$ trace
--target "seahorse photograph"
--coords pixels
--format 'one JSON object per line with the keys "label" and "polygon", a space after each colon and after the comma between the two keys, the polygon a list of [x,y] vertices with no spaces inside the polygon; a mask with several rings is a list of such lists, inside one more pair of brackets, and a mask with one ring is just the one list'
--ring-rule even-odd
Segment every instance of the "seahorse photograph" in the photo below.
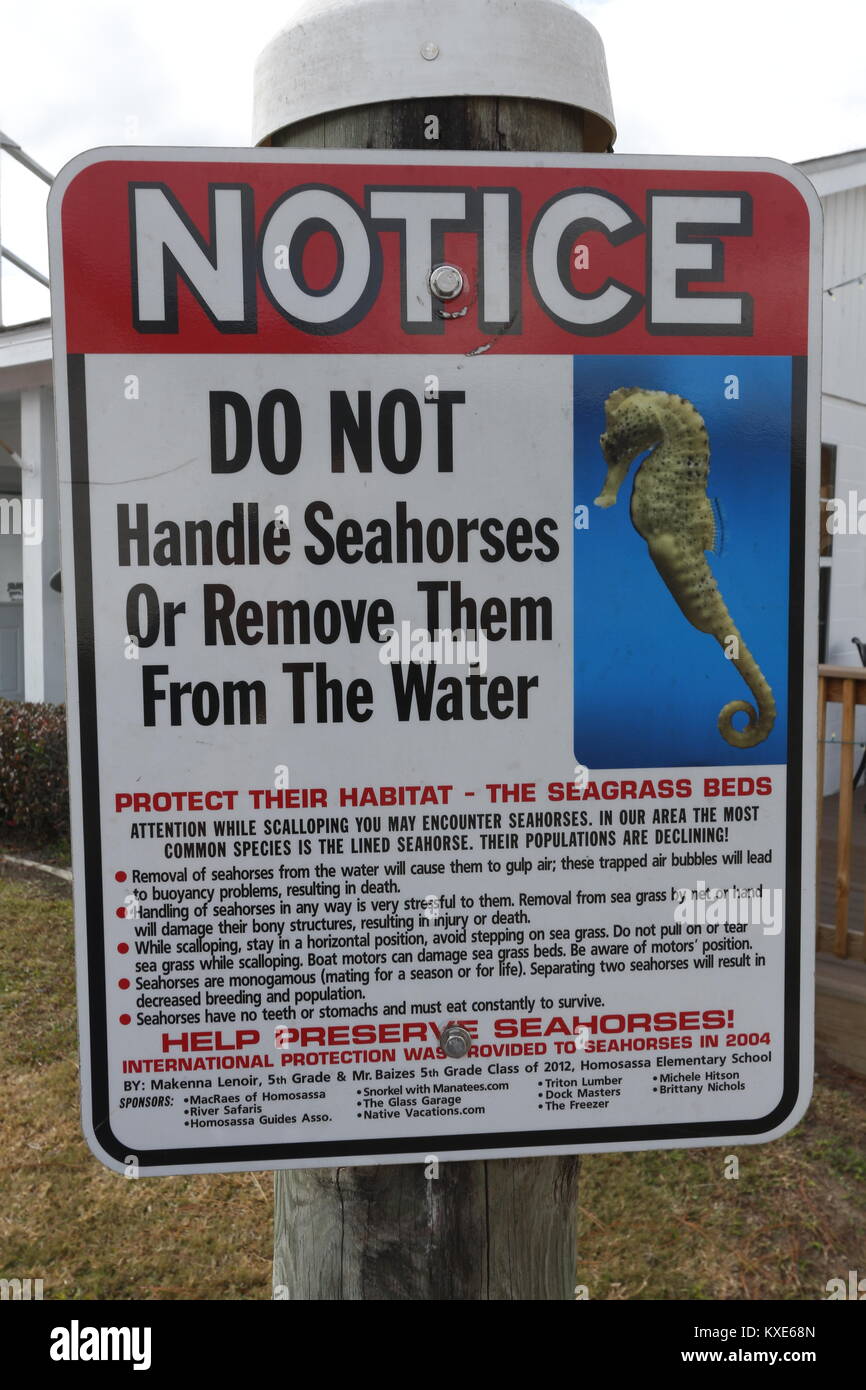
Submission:
{"label": "seahorse photograph", "polygon": [[575,753],[584,764],[597,767],[768,764],[785,762],[789,552],[788,531],[791,455],[791,371],[783,358],[579,358],[575,364]]}

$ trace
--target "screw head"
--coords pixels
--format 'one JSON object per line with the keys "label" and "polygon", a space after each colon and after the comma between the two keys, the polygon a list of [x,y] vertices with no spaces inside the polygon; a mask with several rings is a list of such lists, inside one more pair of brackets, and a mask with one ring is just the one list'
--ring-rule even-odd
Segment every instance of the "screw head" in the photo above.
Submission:
{"label": "screw head", "polygon": [[435,297],[441,300],[448,301],[456,298],[464,291],[465,283],[463,274],[456,266],[449,264],[443,264],[433,268],[429,277],[430,290]]}
{"label": "screw head", "polygon": [[466,1056],[472,1043],[472,1037],[466,1029],[459,1025],[450,1024],[441,1030],[440,1037],[440,1045],[447,1056],[456,1059],[461,1059]]}
{"label": "screw head", "polygon": [[427,41],[421,47],[420,52],[422,57],[428,61],[433,61],[439,56],[440,50],[438,45],[432,41]]}

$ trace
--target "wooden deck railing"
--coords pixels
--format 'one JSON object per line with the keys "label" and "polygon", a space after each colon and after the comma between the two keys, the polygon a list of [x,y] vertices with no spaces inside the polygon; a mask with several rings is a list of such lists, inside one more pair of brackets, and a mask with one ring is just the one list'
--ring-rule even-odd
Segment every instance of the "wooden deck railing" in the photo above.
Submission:
{"label": "wooden deck railing", "polygon": [[[866,668],[821,665],[819,669],[818,742],[817,759],[817,818],[818,950],[831,952],[841,958],[854,957],[865,958],[866,931],[862,922],[856,930],[849,930],[849,911],[852,879],[854,791],[853,786],[856,752],[859,760],[860,747],[855,747],[855,713],[857,705],[866,705]],[[822,923],[820,905],[821,881],[821,839],[824,804],[823,786],[827,740],[827,707],[830,703],[842,706],[842,724],[838,740],[840,751],[840,784],[836,832],[836,862],[834,892],[834,925]],[[857,846],[858,856],[866,853],[862,846]]]}

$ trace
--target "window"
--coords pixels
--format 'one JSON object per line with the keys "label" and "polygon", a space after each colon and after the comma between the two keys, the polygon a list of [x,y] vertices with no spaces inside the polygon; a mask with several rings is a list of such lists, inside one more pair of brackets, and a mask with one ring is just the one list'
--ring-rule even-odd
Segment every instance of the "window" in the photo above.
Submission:
{"label": "window", "polygon": [[827,659],[827,627],[829,611],[830,576],[831,571],[829,565],[822,565],[819,576],[819,605],[818,628],[818,664],[825,664]]}
{"label": "window", "polygon": [[822,665],[827,659],[827,640],[830,600],[833,536],[828,525],[830,513],[829,504],[835,493],[837,446],[830,444],[821,443],[820,499],[819,571],[818,660]]}
{"label": "window", "polygon": [[821,508],[820,537],[820,558],[829,560],[832,556],[833,536],[828,527],[829,509],[828,503],[835,495],[836,460],[837,450],[836,446],[822,443],[821,450],[820,498]]}

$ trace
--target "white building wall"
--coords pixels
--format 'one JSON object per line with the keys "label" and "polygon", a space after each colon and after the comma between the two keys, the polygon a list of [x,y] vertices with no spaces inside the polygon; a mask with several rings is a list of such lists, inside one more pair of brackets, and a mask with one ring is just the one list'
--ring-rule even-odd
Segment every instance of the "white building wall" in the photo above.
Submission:
{"label": "white building wall", "polygon": [[[866,284],[862,289],[855,283],[823,296],[824,332],[823,350],[822,441],[837,447],[834,495],[848,503],[850,493],[866,507]],[[862,520],[863,532],[833,536],[826,660],[829,665],[860,667],[860,657],[851,639],[857,636],[866,642],[866,515]],[[824,211],[824,288],[866,274],[866,185],[827,194],[822,199]],[[825,794],[831,794],[839,789],[841,706],[827,707],[827,746],[825,752]],[[866,707],[856,712],[856,742],[866,744]],[[854,764],[856,769],[864,749],[856,746]]]}
{"label": "white building wall", "polygon": [[[834,298],[824,295],[824,342],[823,391],[825,395],[863,404],[866,400],[866,283],[861,290],[856,284],[837,291]],[[866,186],[831,194],[823,199],[824,217],[824,286],[829,287],[857,276],[866,275]]]}
{"label": "white building wall", "polygon": [[20,470],[3,452],[0,487],[3,493],[20,491],[21,499],[42,502],[43,538],[40,545],[26,545],[16,536],[17,576],[23,581],[24,667],[23,698],[29,701],[62,702],[65,698],[62,597],[48,587],[51,576],[59,567],[59,520],[52,378],[52,348],[50,326],[47,320],[0,330],[0,415],[4,440],[22,457],[26,468]]}

